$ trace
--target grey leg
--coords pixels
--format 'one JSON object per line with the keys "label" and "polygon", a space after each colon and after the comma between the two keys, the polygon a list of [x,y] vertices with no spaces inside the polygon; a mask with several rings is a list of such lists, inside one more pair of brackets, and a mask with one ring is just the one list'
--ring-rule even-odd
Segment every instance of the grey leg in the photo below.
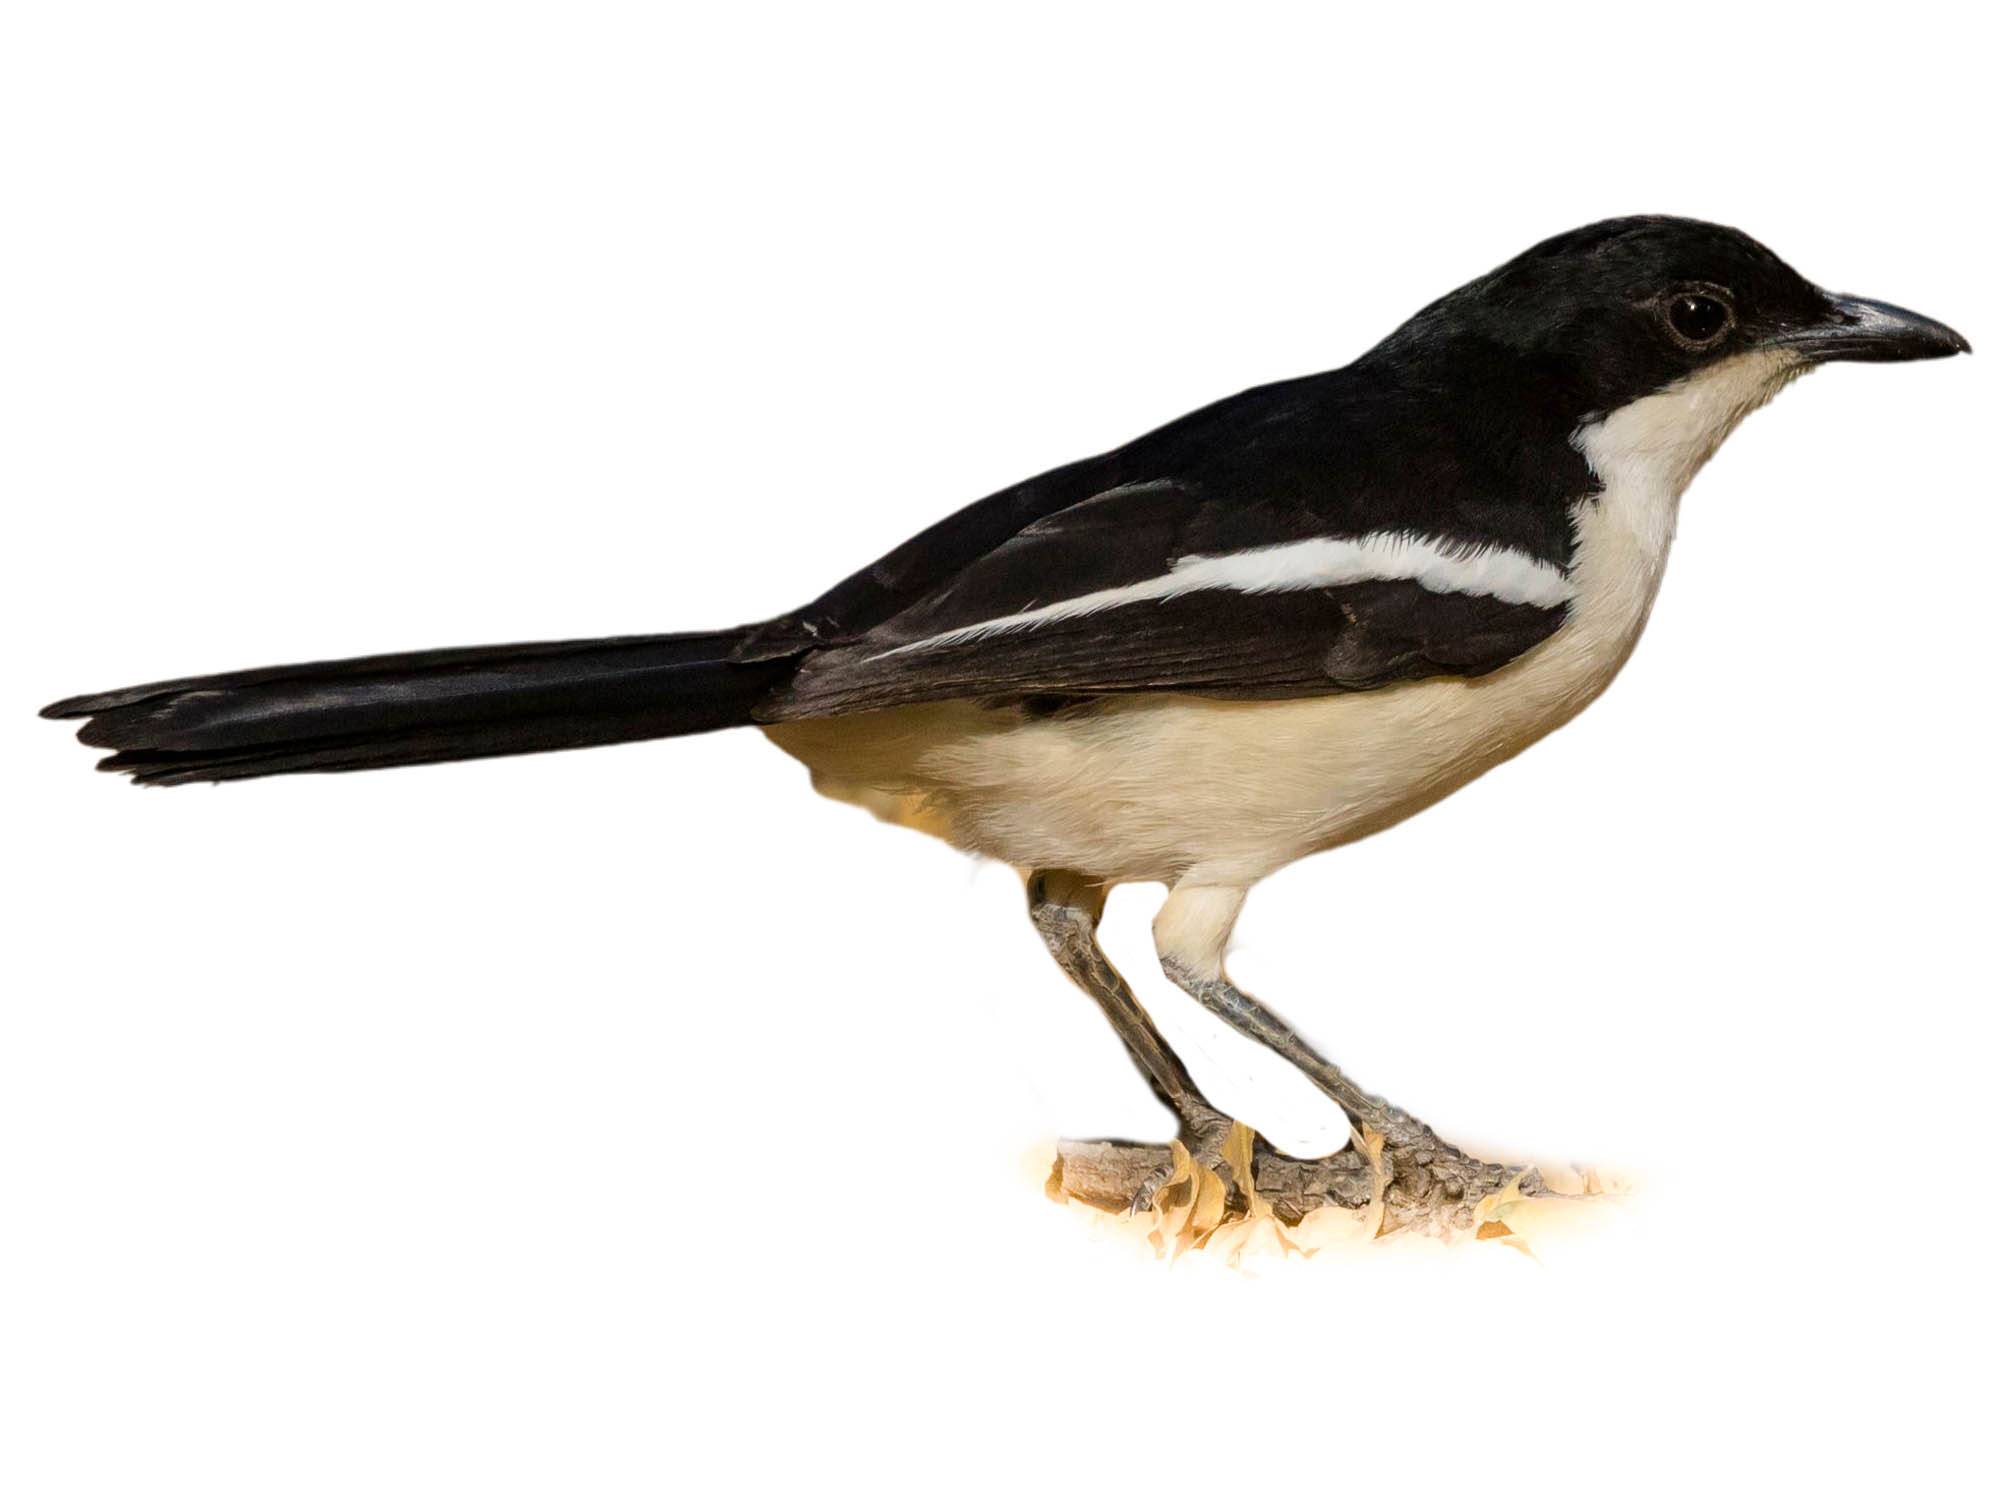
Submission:
{"label": "grey leg", "polygon": [[[1236,1181],[1222,1154],[1233,1120],[1210,1104],[1099,945],[1096,934],[1106,896],[1105,886],[1076,874],[1045,869],[1030,876],[1027,886],[1029,912],[1049,951],[1064,972],[1098,1004],[1156,1095],[1178,1118],[1180,1139],[1194,1159],[1212,1168],[1232,1191]],[[1163,1183],[1161,1179],[1138,1194],[1137,1207],[1147,1206]]]}
{"label": "grey leg", "polygon": [[[1357,1085],[1339,1067],[1312,1048],[1286,1021],[1226,977],[1221,959],[1245,890],[1175,887],[1155,927],[1165,974],[1212,1013],[1290,1062],[1346,1111],[1364,1150],[1364,1131],[1382,1140],[1382,1161],[1390,1196],[1410,1206],[1470,1203],[1505,1185],[1517,1174],[1516,1169],[1478,1160],[1442,1139],[1425,1123]],[[1527,1172],[1521,1183],[1533,1191],[1538,1174]]]}

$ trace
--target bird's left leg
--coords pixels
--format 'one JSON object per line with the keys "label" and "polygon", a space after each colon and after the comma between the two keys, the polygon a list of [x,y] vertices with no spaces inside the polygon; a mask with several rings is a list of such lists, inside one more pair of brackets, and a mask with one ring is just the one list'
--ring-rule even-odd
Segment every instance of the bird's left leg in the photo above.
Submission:
{"label": "bird's left leg", "polygon": [[[1027,881],[1028,908],[1037,929],[1060,968],[1098,1004],[1154,1093],[1177,1117],[1180,1140],[1193,1160],[1219,1176],[1231,1202],[1245,1203],[1248,1189],[1240,1188],[1226,1151],[1234,1121],[1210,1103],[1100,946],[1096,934],[1106,896],[1106,886],[1080,875],[1057,869],[1032,872]],[[1139,1212],[1151,1203],[1171,1175],[1168,1169],[1147,1179],[1135,1195],[1133,1206]]]}
{"label": "bird's left leg", "polygon": [[1381,1141],[1381,1164],[1389,1202],[1403,1208],[1404,1216],[1427,1209],[1471,1205],[1520,1176],[1524,1187],[1535,1174],[1473,1158],[1441,1138],[1426,1124],[1362,1088],[1302,1039],[1295,1029],[1258,1000],[1239,989],[1224,973],[1224,951],[1246,895],[1245,887],[1176,884],[1154,922],[1154,935],[1166,975],[1215,1015],[1292,1063],[1347,1112],[1363,1151],[1367,1132]]}

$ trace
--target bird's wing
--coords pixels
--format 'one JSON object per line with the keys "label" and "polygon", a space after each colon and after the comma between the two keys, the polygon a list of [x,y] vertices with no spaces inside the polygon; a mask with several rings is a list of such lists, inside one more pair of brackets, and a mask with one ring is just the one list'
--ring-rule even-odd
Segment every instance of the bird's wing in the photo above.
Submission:
{"label": "bird's wing", "polygon": [[1520,549],[1392,527],[1349,530],[1295,500],[1275,506],[1241,492],[1225,498],[1187,479],[1121,484],[1033,520],[882,621],[844,640],[815,649],[757,714],[784,721],[950,698],[1161,691],[1241,697],[1329,694],[1438,675],[1477,676],[1499,668],[1553,633],[1566,617],[1571,583],[1562,567]]}

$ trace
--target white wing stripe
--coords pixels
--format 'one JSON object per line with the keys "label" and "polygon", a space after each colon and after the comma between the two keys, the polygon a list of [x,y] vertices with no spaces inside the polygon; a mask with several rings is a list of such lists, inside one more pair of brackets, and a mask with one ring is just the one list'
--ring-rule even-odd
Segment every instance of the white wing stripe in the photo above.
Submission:
{"label": "white wing stripe", "polygon": [[872,656],[876,658],[956,644],[1087,615],[1138,602],[1169,599],[1198,590],[1225,589],[1254,594],[1331,587],[1363,582],[1408,580],[1439,593],[1489,596],[1505,602],[1551,608],[1568,602],[1574,593],[1568,575],[1560,569],[1512,548],[1465,545],[1403,533],[1381,532],[1348,538],[1324,537],[1221,555],[1189,555],[1178,560],[1167,574],[1147,581],[1095,592],[940,633]]}

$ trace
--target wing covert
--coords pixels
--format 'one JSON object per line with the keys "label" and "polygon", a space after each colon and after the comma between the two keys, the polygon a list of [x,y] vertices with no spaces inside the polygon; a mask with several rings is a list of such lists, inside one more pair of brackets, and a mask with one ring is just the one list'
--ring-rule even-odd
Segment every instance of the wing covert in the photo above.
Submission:
{"label": "wing covert", "polygon": [[816,650],[761,711],[762,720],[793,720],[937,700],[1021,695],[1168,692],[1247,698],[1331,694],[1439,675],[1476,676],[1499,668],[1552,633],[1566,617],[1569,582],[1560,568],[1510,548],[1482,547],[1386,531],[1350,537],[1318,533],[1316,520],[1242,500],[1231,510],[1237,534],[1271,542],[1225,553],[1200,553],[1190,546],[1220,537],[1222,506],[1189,483],[1162,481],[1119,486],[1032,522],[923,598],[848,642]]}

